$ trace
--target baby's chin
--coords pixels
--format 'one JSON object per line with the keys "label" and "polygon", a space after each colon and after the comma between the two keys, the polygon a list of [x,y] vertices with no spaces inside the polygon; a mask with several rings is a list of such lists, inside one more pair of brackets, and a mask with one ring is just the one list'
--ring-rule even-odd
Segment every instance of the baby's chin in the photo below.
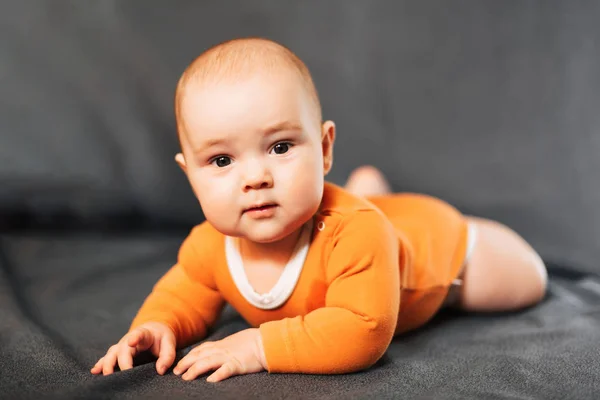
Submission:
{"label": "baby's chin", "polygon": [[258,243],[265,244],[274,243],[281,240],[285,238],[294,232],[284,233],[280,232],[276,233],[260,232],[256,232],[258,233],[254,233],[243,235],[244,238],[253,242]]}
{"label": "baby's chin", "polygon": [[253,230],[249,232],[242,232],[239,236],[256,243],[267,244],[276,242],[285,238],[290,234],[294,233],[294,230],[291,230],[279,228],[280,229],[274,228],[276,229],[259,229]]}
{"label": "baby's chin", "polygon": [[286,226],[271,223],[257,224],[251,227],[246,227],[246,229],[229,229],[213,224],[213,225],[218,231],[227,236],[242,238],[256,243],[267,244],[277,242],[296,232],[303,224],[302,220]]}

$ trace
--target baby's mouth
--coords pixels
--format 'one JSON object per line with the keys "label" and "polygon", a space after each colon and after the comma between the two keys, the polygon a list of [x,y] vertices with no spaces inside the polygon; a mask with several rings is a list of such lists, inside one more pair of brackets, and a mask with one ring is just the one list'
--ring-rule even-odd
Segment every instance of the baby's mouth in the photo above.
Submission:
{"label": "baby's mouth", "polygon": [[244,212],[257,211],[264,211],[277,206],[275,203],[268,203],[257,206],[255,206],[245,209]]}
{"label": "baby's mouth", "polygon": [[259,205],[250,207],[244,210],[243,213],[256,218],[264,218],[272,216],[278,204],[272,203],[266,203]]}

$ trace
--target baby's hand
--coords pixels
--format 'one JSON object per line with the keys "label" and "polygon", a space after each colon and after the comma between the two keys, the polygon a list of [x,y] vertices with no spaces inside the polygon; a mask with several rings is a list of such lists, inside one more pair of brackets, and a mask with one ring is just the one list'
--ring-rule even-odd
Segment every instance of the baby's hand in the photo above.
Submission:
{"label": "baby's hand", "polygon": [[133,367],[133,357],[143,351],[150,350],[153,355],[158,357],[156,364],[156,370],[161,376],[173,363],[176,356],[176,339],[174,334],[170,328],[164,324],[156,322],[149,322],[141,325],[128,333],[116,344],[110,347],[105,356],[98,361],[91,370],[91,374],[99,374],[108,375],[113,373],[115,364],[118,363],[119,368],[123,371]]}
{"label": "baby's hand", "polygon": [[194,380],[197,376],[212,370],[217,370],[206,379],[210,382],[217,382],[235,375],[259,372],[266,369],[266,364],[261,336],[258,329],[247,329],[215,342],[206,342],[191,350],[177,365],[174,369],[174,373],[178,375],[185,372],[182,377],[185,380]]}

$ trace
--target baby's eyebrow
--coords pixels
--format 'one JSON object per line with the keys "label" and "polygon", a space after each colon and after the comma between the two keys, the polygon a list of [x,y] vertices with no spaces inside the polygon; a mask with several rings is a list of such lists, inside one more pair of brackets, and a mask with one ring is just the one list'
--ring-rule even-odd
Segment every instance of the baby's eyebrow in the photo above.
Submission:
{"label": "baby's eyebrow", "polygon": [[197,147],[196,146],[195,152],[202,151],[204,151],[213,147],[221,145],[225,145],[230,141],[225,138],[213,138],[202,141]]}
{"label": "baby's eyebrow", "polygon": [[264,132],[265,136],[267,136],[275,133],[280,131],[301,130],[301,126],[298,122],[294,121],[283,121],[270,126],[265,129]]}

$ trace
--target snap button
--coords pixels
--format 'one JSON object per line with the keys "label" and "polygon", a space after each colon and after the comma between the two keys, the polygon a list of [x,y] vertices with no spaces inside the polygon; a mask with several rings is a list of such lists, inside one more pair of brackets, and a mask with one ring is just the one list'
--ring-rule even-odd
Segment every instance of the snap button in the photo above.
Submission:
{"label": "snap button", "polygon": [[325,223],[322,221],[320,221],[317,226],[317,229],[322,232],[325,227]]}

